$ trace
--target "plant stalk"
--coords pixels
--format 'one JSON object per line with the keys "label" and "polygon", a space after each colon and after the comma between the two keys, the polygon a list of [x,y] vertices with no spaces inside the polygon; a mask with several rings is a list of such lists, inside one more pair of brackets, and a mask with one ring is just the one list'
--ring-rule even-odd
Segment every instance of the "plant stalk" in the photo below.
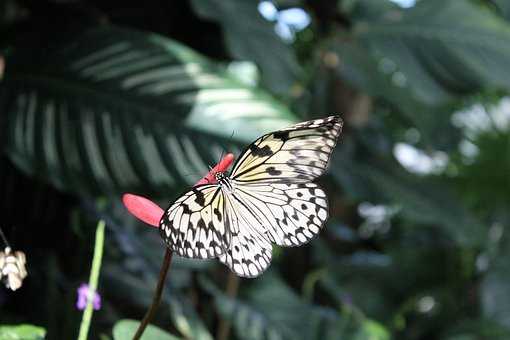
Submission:
{"label": "plant stalk", "polygon": [[105,222],[102,220],[100,220],[96,229],[95,244],[91,271],[88,286],[89,284],[89,288],[87,300],[87,304],[85,310],[83,314],[78,336],[78,340],[86,340],[87,338],[91,320],[93,312],[93,298],[97,288],[100,270],[101,266],[104,242]]}
{"label": "plant stalk", "polygon": [[153,297],[152,303],[147,311],[136,332],[132,340],[139,340],[144,332],[146,328],[152,319],[161,301],[161,298],[164,286],[169,269],[171,263],[173,252],[168,248],[166,248],[165,255],[162,264],[159,276],[155,293]]}

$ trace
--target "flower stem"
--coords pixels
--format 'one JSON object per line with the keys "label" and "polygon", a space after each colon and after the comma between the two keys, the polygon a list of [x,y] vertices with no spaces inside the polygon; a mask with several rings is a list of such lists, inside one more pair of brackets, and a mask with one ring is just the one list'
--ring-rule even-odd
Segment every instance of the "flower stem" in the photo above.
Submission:
{"label": "flower stem", "polygon": [[97,289],[99,274],[101,266],[102,256],[103,252],[104,238],[105,223],[102,219],[98,223],[96,231],[94,252],[93,257],[92,266],[89,279],[89,289],[87,299],[87,304],[84,312],[82,318],[79,331],[78,340],[86,340],[90,326],[93,310],[93,301],[94,295]]}
{"label": "flower stem", "polygon": [[152,319],[161,301],[161,297],[165,282],[168,271],[171,263],[173,253],[170,249],[166,248],[163,262],[161,268],[158,280],[156,291],[153,297],[152,303],[145,315],[138,328],[132,340],[139,340],[148,325]]}

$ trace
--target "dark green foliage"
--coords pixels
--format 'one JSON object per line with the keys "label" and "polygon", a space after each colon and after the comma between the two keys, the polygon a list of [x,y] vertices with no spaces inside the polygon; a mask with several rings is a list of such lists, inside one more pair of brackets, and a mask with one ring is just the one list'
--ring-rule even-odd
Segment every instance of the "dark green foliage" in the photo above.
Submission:
{"label": "dark green foliage", "polygon": [[[100,217],[107,222],[106,246],[99,286],[104,306],[92,316],[91,338],[129,338],[151,301],[165,247],[156,229],[145,227],[126,212],[119,199],[124,192],[146,194],[165,208],[217,162],[223,151],[239,154],[243,147],[260,135],[305,119],[340,113],[346,124],[327,174],[318,181],[328,192],[331,216],[323,233],[309,244],[298,248],[274,248],[272,267],[257,280],[236,279],[216,260],[203,261],[174,258],[157,317],[145,338],[225,339],[225,329],[232,339],[449,339],[510,339],[510,235],[510,106],[507,97],[510,90],[510,7],[505,0],[422,0],[407,10],[388,0],[274,0],[278,10],[301,8],[311,19],[310,26],[294,33],[293,42],[280,39],[274,27],[284,11],[273,22],[262,18],[255,0],[180,1],[44,1],[0,0],[0,53],[6,69],[0,75],[0,134],[3,152],[0,164],[1,226],[14,247],[27,253],[29,274],[22,288],[14,293],[0,287],[0,339],[21,335],[28,338],[75,339],[82,313],[74,308],[77,286],[88,279],[95,226]],[[402,160],[402,145],[429,163],[429,170],[413,168]]]}

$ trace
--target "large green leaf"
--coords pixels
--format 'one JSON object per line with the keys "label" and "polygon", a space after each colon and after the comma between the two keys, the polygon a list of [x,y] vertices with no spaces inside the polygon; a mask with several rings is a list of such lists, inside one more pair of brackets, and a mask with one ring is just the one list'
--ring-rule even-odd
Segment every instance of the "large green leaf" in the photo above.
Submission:
{"label": "large green leaf", "polygon": [[[361,21],[355,26],[354,37],[363,42],[378,60],[381,70],[391,74],[396,83],[403,87],[408,87],[416,98],[426,104],[435,105],[450,99],[452,95],[468,92],[484,87],[497,87],[510,89],[510,75],[507,66],[510,55],[510,25],[490,11],[473,1],[465,0],[452,1],[431,0],[419,2],[415,7],[408,10],[389,10],[373,20]],[[452,18],[462,18],[462,20],[452,20]]]}
{"label": "large green leaf", "polygon": [[218,22],[222,27],[228,49],[234,58],[253,61],[260,66],[264,85],[276,92],[286,92],[295,81],[299,71],[299,66],[290,46],[285,44],[275,31],[274,24],[264,19],[257,11],[258,0],[212,0],[208,1],[192,0],[191,3],[194,9],[201,17]]}
{"label": "large green leaf", "polygon": [[216,163],[222,150],[235,151],[239,142],[248,143],[269,130],[282,127],[294,121],[292,114],[283,106],[258,89],[245,85],[187,47],[158,35],[109,27],[86,32],[73,41],[45,52],[29,49],[20,49],[8,59],[5,77],[0,86],[0,107],[4,114],[3,134],[6,138],[4,147],[11,159],[27,173],[45,178],[59,188],[81,193],[115,193],[128,190],[157,193],[164,193],[173,188],[193,183],[208,171],[208,165]]}

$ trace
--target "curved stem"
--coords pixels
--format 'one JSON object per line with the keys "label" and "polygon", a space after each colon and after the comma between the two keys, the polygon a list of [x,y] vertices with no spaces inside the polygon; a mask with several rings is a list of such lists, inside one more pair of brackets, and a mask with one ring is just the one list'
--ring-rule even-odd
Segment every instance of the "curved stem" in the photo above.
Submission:
{"label": "curved stem", "polygon": [[132,340],[139,340],[148,325],[152,319],[160,303],[162,293],[166,279],[167,274],[171,263],[173,253],[170,249],[166,248],[165,255],[162,264],[158,280],[156,291],[153,297],[152,303],[147,311],[136,332]]}

